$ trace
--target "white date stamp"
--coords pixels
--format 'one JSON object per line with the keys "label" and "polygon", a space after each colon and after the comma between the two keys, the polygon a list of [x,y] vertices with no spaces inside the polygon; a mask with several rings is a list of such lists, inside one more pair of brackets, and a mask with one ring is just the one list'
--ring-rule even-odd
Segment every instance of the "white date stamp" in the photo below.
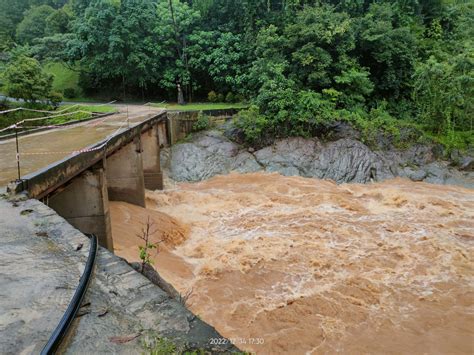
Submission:
{"label": "white date stamp", "polygon": [[255,337],[255,338],[251,337],[247,338],[234,337],[236,338],[210,338],[210,340],[209,341],[211,345],[225,345],[230,344],[238,346],[239,345],[262,345],[265,343],[264,338]]}

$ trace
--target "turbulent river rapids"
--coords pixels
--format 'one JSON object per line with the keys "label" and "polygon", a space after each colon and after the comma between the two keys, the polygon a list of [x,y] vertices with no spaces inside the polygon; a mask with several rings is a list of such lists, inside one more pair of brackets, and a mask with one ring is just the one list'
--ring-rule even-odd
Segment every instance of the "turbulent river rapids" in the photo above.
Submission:
{"label": "turbulent river rapids", "polygon": [[179,183],[163,191],[147,192],[147,209],[119,202],[110,203],[116,254],[130,261],[138,261],[138,247],[142,242],[137,236],[149,216],[154,223],[153,241],[161,241],[159,251],[152,251],[155,269],[181,293],[189,295],[187,306],[204,321],[212,325],[224,336],[233,340],[240,349],[260,354],[383,353],[473,353],[474,332],[474,286],[473,263],[474,223],[474,191],[460,187],[426,184],[397,179],[371,184],[336,184],[330,181],[262,173],[221,175],[199,183]]}

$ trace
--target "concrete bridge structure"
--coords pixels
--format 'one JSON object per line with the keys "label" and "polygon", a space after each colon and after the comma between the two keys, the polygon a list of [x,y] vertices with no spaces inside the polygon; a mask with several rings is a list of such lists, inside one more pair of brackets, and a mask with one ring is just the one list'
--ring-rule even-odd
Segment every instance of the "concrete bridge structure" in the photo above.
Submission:
{"label": "concrete bridge structure", "polygon": [[160,165],[160,146],[167,144],[167,112],[162,112],[115,135],[28,175],[9,185],[8,191],[15,194],[26,192],[29,198],[39,199],[83,233],[95,234],[99,240],[99,244],[113,252],[113,242],[109,210],[109,201],[122,201],[145,207],[145,189],[163,189],[163,177]]}
{"label": "concrete bridge structure", "polygon": [[[39,353],[50,337],[76,291],[91,243],[85,233],[96,234],[102,247],[98,250],[95,271],[81,308],[59,350],[70,354],[99,353],[130,354],[144,352],[144,342],[150,339],[169,339],[179,349],[211,353],[232,353],[238,350],[228,340],[221,345],[213,343],[212,339],[223,338],[218,332],[189,311],[175,293],[169,293],[135,270],[124,260],[114,255],[109,206],[111,200],[124,201],[141,206],[145,206],[145,189],[162,189],[163,179],[160,163],[160,147],[169,145],[175,139],[167,112],[143,106],[136,106],[106,118],[94,120],[75,126],[26,135],[19,139],[19,153],[15,162],[15,140],[0,141],[0,282],[0,289],[4,291],[0,300],[0,352],[28,354]],[[21,155],[22,171],[29,175],[14,174],[13,168]],[[3,185],[20,175],[22,179],[11,183],[7,187],[8,194],[3,194]],[[184,132],[187,126],[177,119],[174,127]]]}

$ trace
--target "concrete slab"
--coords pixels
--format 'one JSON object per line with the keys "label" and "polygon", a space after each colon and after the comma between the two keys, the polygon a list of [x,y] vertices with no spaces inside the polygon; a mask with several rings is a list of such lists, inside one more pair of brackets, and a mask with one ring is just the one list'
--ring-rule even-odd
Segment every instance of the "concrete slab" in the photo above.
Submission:
{"label": "concrete slab", "polygon": [[[36,200],[20,200],[13,202],[0,197],[0,354],[20,354],[39,353],[62,316],[75,290],[87,259],[89,240],[48,207]],[[210,339],[221,337],[214,329],[201,321],[179,303],[143,276],[135,271],[123,260],[100,247],[94,276],[85,299],[84,306],[60,352],[71,354],[86,354],[105,353],[122,354],[143,353],[143,340],[148,337],[169,337],[182,349],[202,349],[213,352],[227,353],[238,350],[229,345],[217,346],[210,344]],[[133,339],[122,343],[113,340],[126,338]]]}
{"label": "concrete slab", "polygon": [[[34,212],[35,206],[28,202],[12,205],[4,200],[0,200],[0,337],[0,352],[4,354],[17,354],[23,351],[30,353],[39,353],[65,311],[80,278],[86,244],[84,249],[73,253],[66,250],[52,240],[49,234],[49,226],[42,222],[47,219]],[[87,242],[81,238],[79,242]]]}

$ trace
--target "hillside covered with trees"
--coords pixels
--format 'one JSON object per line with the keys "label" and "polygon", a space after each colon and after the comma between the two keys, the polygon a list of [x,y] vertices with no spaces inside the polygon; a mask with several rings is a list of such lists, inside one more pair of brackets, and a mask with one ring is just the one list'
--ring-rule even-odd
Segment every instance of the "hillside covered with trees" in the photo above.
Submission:
{"label": "hillside covered with trees", "polygon": [[[140,100],[176,101],[178,84],[182,87],[185,101],[247,101],[251,107],[240,114],[239,124],[251,145],[276,137],[314,135],[335,121],[348,121],[366,133],[366,140],[370,140],[372,131],[382,129],[396,137],[403,136],[404,127],[417,127],[429,137],[434,137],[447,146],[466,149],[473,145],[474,81],[474,5],[472,1],[452,0],[237,0],[0,0],[1,93],[34,102],[46,99],[58,100],[58,95],[69,97],[80,95],[92,96],[106,92],[112,98],[121,98],[126,93]],[[59,94],[53,90],[51,75],[45,68],[60,63],[73,73],[80,88],[66,87]]]}

